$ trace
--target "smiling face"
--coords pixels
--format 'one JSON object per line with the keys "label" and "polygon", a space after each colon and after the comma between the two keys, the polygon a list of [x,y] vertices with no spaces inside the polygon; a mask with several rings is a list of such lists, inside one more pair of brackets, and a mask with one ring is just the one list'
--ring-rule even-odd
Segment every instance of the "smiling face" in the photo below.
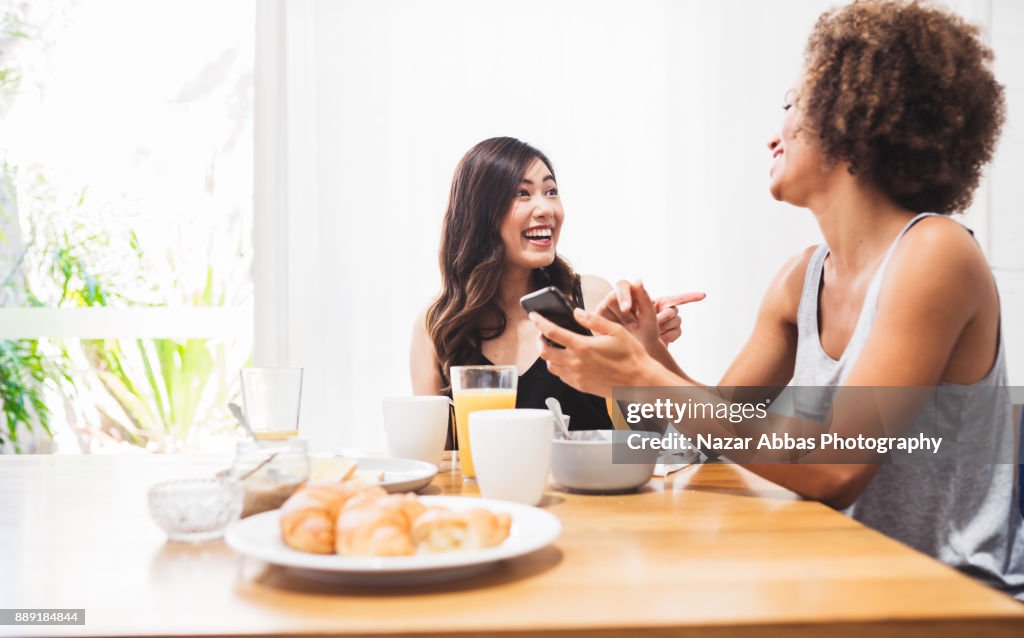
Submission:
{"label": "smiling face", "polygon": [[533,161],[523,176],[516,195],[501,225],[500,234],[504,245],[506,264],[529,270],[549,266],[554,261],[558,239],[564,215],[555,180],[550,170],[544,162],[538,158]]}
{"label": "smiling face", "polygon": [[769,189],[774,199],[802,207],[808,207],[815,194],[821,192],[836,169],[827,165],[820,147],[812,132],[800,127],[800,101],[795,88],[786,93],[784,108],[785,112],[780,132],[769,139],[768,148],[772,158]]}

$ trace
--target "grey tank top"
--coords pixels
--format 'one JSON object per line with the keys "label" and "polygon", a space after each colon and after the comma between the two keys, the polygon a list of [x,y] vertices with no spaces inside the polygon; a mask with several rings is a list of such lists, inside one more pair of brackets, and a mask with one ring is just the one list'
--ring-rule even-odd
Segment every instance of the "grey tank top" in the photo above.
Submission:
{"label": "grey tank top", "polygon": [[[1016,465],[965,459],[949,462],[881,465],[870,484],[845,513],[858,521],[1024,601],[1024,525],[1014,485]],[[917,221],[935,214],[925,213],[913,218],[897,236],[870,283],[851,340],[838,361],[828,356],[821,345],[818,321],[818,302],[824,262],[830,251],[826,245],[819,246],[808,266],[798,311],[798,341],[794,375],[790,386],[836,387],[842,384],[862,351],[875,321],[879,294],[886,267],[900,239]],[[943,383],[934,402],[929,402],[911,427],[910,432],[928,422],[947,432],[956,432],[958,441],[976,441],[979,450],[1016,450],[1012,407],[1007,392],[986,392],[985,388],[1005,388],[1007,382],[1003,340],[1000,335],[997,358],[988,376],[969,387]],[[797,410],[812,418],[825,419],[830,401],[826,395],[810,393],[812,406],[804,402]]]}

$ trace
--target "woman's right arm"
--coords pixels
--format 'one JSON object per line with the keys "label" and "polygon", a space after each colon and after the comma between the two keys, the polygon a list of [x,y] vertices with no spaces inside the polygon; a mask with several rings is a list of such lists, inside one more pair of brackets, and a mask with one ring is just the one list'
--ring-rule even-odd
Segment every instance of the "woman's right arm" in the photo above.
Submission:
{"label": "woman's right arm", "polygon": [[442,382],[437,358],[433,343],[427,330],[426,321],[426,312],[424,311],[417,317],[413,332],[410,353],[410,375],[414,395],[442,395]]}
{"label": "woman's right arm", "polygon": [[[640,322],[646,325],[629,328],[597,312],[576,318],[585,326],[595,330],[599,338],[574,337],[539,317],[534,319],[543,334],[553,340],[565,339],[570,350],[558,350],[542,347],[541,356],[549,362],[549,369],[570,385],[582,391],[609,397],[611,387],[637,385],[664,386],[707,385],[689,377],[671,357],[664,344],[644,345],[634,333],[648,333],[653,325],[653,309],[640,312],[640,307],[652,305],[646,292],[638,288],[634,295]],[[797,341],[796,318],[806,267],[816,247],[811,247],[791,258],[780,270],[764,296],[751,336],[719,383],[719,387],[747,387],[778,388],[786,386],[793,374]],[[647,363],[639,362],[646,357]]]}

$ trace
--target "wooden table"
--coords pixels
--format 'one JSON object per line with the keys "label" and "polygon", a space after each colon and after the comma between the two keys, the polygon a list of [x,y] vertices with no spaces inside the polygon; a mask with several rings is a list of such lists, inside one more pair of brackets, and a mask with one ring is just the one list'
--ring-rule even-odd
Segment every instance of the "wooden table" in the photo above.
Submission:
{"label": "wooden table", "polygon": [[[200,475],[225,466],[226,458],[137,455],[0,457],[0,608],[86,608],[85,627],[0,627],[4,635],[347,635],[372,636],[413,633],[425,636],[553,635],[646,636],[860,636],[867,632],[888,636],[1024,636],[1024,606],[817,503],[798,500],[793,494],[732,465],[690,467],[628,496],[582,496],[549,489],[544,507],[561,518],[565,531],[554,545],[470,579],[437,586],[391,590],[361,590],[305,580],[281,568],[238,557],[220,541],[193,546],[167,542],[147,513],[146,489],[157,480]],[[447,471],[437,477],[427,493],[477,494],[456,475]]]}

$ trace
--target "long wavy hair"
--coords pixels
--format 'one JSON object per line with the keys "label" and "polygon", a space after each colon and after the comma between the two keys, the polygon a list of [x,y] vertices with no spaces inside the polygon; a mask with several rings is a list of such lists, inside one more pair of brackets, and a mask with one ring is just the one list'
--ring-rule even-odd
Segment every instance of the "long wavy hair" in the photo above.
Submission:
{"label": "long wavy hair", "polygon": [[[508,319],[498,303],[505,253],[499,227],[510,210],[523,176],[535,159],[540,159],[554,176],[552,164],[542,152],[517,139],[506,136],[483,140],[469,150],[458,164],[453,179],[443,225],[439,256],[442,285],[440,292],[426,312],[426,326],[436,352],[445,391],[450,388],[449,368],[453,365],[476,364],[482,356],[482,342],[500,336],[506,328]],[[534,271],[531,280],[531,290],[553,285],[569,297],[579,278],[567,261],[557,255],[551,265]]]}

